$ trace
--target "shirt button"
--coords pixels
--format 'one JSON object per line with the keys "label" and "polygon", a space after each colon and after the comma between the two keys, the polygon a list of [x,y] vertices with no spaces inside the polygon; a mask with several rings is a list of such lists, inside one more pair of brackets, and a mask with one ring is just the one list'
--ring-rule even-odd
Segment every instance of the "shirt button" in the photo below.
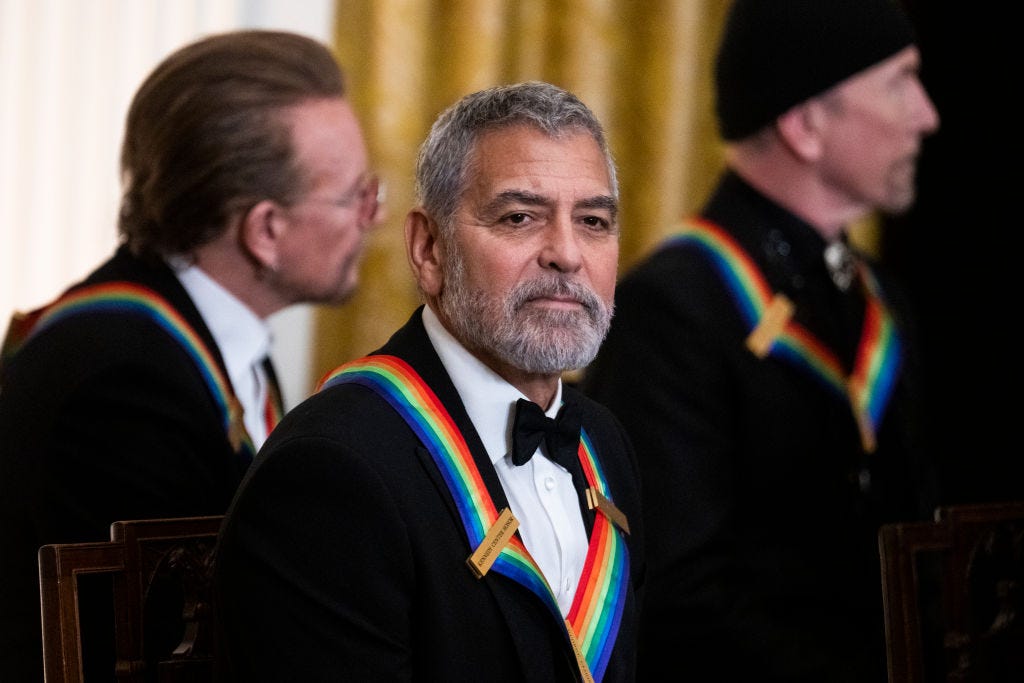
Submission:
{"label": "shirt button", "polygon": [[571,593],[573,587],[573,583],[572,580],[567,578],[565,581],[564,588],[564,592],[567,593]]}
{"label": "shirt button", "polygon": [[553,477],[547,476],[544,480],[544,484],[545,488],[549,491],[553,490],[555,486],[555,481]]}

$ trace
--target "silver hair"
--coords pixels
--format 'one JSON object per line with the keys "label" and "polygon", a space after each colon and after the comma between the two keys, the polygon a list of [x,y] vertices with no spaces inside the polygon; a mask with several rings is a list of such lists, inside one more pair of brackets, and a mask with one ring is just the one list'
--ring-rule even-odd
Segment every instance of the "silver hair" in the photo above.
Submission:
{"label": "silver hair", "polygon": [[538,81],[493,87],[467,95],[444,111],[435,122],[419,150],[416,166],[416,200],[439,224],[443,233],[448,234],[460,198],[467,182],[468,161],[481,134],[490,130],[518,125],[530,125],[556,139],[583,130],[591,135],[605,157],[613,197],[618,201],[619,193],[615,163],[608,147],[603,127],[590,109],[573,94],[552,84]]}

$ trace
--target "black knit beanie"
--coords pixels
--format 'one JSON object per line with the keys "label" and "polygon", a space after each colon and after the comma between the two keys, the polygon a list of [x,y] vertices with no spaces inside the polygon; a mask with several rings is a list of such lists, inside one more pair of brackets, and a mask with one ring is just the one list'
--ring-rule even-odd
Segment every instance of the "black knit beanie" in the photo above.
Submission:
{"label": "black knit beanie", "polygon": [[715,67],[716,105],[720,132],[724,140],[740,139],[755,132],[795,105],[826,90],[850,76],[891,56],[914,42],[913,27],[896,0],[734,0],[724,28]]}

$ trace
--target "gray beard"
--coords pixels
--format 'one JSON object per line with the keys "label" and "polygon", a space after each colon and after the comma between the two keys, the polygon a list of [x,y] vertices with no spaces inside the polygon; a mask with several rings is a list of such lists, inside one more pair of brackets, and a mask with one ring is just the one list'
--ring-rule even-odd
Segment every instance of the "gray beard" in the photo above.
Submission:
{"label": "gray beard", "polygon": [[[446,248],[448,259],[444,268],[445,287],[438,301],[439,308],[453,326],[453,334],[469,349],[484,349],[502,361],[525,372],[553,374],[584,367],[593,360],[609,328],[613,311],[588,288],[566,276],[554,274],[519,284],[502,300],[489,299],[483,292],[471,290],[466,281],[465,261],[460,254]],[[573,296],[583,304],[583,310],[549,310],[524,306],[530,299],[545,295]]]}

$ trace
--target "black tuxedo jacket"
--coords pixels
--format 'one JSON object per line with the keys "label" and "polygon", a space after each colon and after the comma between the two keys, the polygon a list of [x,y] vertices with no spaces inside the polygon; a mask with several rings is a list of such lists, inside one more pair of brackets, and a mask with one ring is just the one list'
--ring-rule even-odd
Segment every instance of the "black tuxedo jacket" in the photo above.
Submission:
{"label": "black tuxedo jacket", "polygon": [[[109,525],[116,520],[224,513],[247,465],[228,441],[221,411],[194,363],[177,340],[144,317],[117,311],[72,316],[33,337],[4,367],[0,383],[0,681],[41,681],[41,656],[38,581],[36,553],[42,544],[109,539]],[[122,280],[143,285],[162,295],[202,338],[226,377],[220,352],[187,293],[166,264],[148,265],[123,248],[79,285]]]}
{"label": "black tuxedo jacket", "polygon": [[[875,453],[864,453],[851,404],[806,369],[774,356],[759,359],[745,347],[748,330],[714,260],[698,248],[673,244],[657,250],[622,277],[616,289],[616,317],[597,359],[585,372],[582,389],[615,412],[631,435],[643,478],[649,572],[643,611],[638,671],[645,681],[678,664],[699,681],[883,681],[884,649],[877,532],[881,522],[928,517],[934,502],[933,479],[919,435],[921,399],[914,326],[893,282],[876,272],[903,340],[903,355],[894,396],[885,412]],[[743,246],[775,292],[783,292],[795,305],[795,319],[837,354],[849,369],[860,335],[865,302],[858,287],[844,294],[831,282],[822,255],[825,243],[811,227],[767,200],[734,175],[725,176],[702,213]]]}
{"label": "black tuxedo jacket", "polygon": [[[575,681],[573,652],[560,624],[539,598],[521,585],[494,572],[478,580],[465,563],[471,550],[451,496],[428,452],[401,416],[375,391],[357,384],[341,384],[319,392],[289,412],[260,452],[237,495],[222,530],[216,576],[227,657],[236,681],[396,681]],[[563,400],[578,404],[617,505],[628,516],[632,533],[628,538],[633,589],[638,590],[644,576],[638,483],[631,447],[619,425],[606,410],[566,386]],[[451,381],[427,337],[419,310],[377,353],[398,356],[410,364],[438,396],[461,431],[498,510],[509,506],[496,474]],[[633,680],[637,597],[631,589],[605,681]]]}

